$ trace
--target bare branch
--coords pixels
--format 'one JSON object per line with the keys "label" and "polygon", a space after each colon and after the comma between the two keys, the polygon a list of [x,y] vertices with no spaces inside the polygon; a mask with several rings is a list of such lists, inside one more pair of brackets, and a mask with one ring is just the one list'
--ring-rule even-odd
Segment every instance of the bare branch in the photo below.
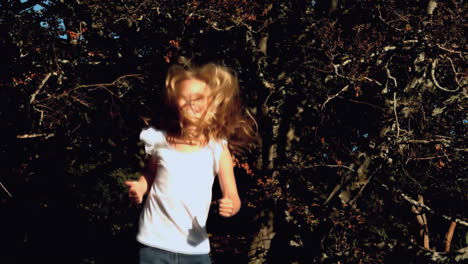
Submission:
{"label": "bare branch", "polygon": [[423,139],[411,139],[401,142],[401,144],[406,144],[410,143],[419,144],[427,144],[440,143],[444,145],[446,147],[450,146],[451,142],[452,144],[451,140],[443,138],[438,138],[440,139],[421,140]]}
{"label": "bare branch", "polygon": [[[100,83],[96,84],[80,85],[75,88],[76,89],[84,88],[99,87],[103,88],[111,86],[114,86],[123,80],[123,79],[131,77],[134,77],[141,80],[142,76],[141,74],[127,74],[129,75],[124,75],[119,77],[114,81],[110,83]],[[106,89],[108,91],[112,93],[110,90]]]}
{"label": "bare branch", "polygon": [[379,173],[382,166],[382,163],[378,168],[374,170],[372,174],[371,174],[366,182],[361,187],[357,195],[355,195],[351,201],[348,203],[352,205],[355,204],[358,198],[362,193],[365,188],[371,181],[374,176],[378,171]]}
{"label": "bare branch", "polygon": [[397,81],[395,77],[392,76],[390,71],[387,65],[385,67],[387,75],[388,78],[392,80],[393,80],[395,88],[396,87],[398,87]]}
{"label": "bare branch", "polygon": [[320,164],[316,164],[318,165],[314,165],[305,167],[303,168],[306,169],[318,167],[322,167],[339,168],[343,168],[353,171],[351,172],[355,172],[356,171],[352,168],[344,165],[336,165]]}
{"label": "bare branch", "polygon": [[[411,208],[411,210],[416,216],[417,221],[419,224],[421,229],[420,230],[420,236],[423,237],[423,244],[425,249],[430,249],[429,242],[428,229],[428,225],[426,216],[421,207],[416,207],[414,204]],[[424,204],[424,200],[422,195],[418,195],[418,201],[420,204]]]}
{"label": "bare branch", "polygon": [[450,90],[441,86],[437,81],[435,76],[435,72],[438,59],[434,59],[434,61],[432,63],[431,76],[434,83],[436,87],[444,91],[449,92],[456,92],[458,91],[460,87],[454,90]]}
{"label": "bare branch", "polygon": [[364,76],[364,79],[369,81],[372,82],[376,83],[376,84],[380,86],[384,85],[379,82],[366,76],[365,78]]}
{"label": "bare branch", "polygon": [[328,102],[338,96],[342,93],[348,90],[349,86],[350,85],[346,85],[344,88],[334,95],[328,98],[327,99],[322,105],[321,107],[322,109],[323,110]]}
{"label": "bare branch", "polygon": [[48,73],[44,78],[36,91],[31,95],[29,103],[32,104],[35,100],[36,97],[39,93],[45,84],[52,75],[52,73]]}
{"label": "bare branch", "polygon": [[436,45],[436,46],[443,50],[447,51],[451,53],[454,53],[462,55],[466,53],[468,53],[468,52],[457,51],[449,49],[444,47],[439,44]]}
{"label": "bare branch", "polygon": [[36,134],[27,134],[17,135],[16,138],[21,139],[27,139],[31,138],[44,137],[46,139],[47,139],[56,135],[53,133],[48,134],[46,133],[38,133]]}
{"label": "bare branch", "polygon": [[468,148],[454,148],[453,151],[466,152],[468,152]]}
{"label": "bare branch", "polygon": [[4,185],[0,182],[0,185],[5,192],[7,193],[10,198],[12,198],[13,197],[10,192],[6,189]]}
{"label": "bare branch", "polygon": [[450,251],[451,243],[453,236],[457,223],[453,221],[452,221],[446,235],[445,252],[449,252]]}
{"label": "bare branch", "polygon": [[[439,216],[446,220],[453,221],[457,223],[468,227],[468,222],[467,220],[459,219],[442,214],[436,212],[432,209],[426,205],[420,203],[416,201],[411,198],[406,194],[401,191],[402,190],[392,188],[392,189],[408,202],[413,205],[419,207],[423,208],[426,211]],[[390,191],[390,187],[384,184],[381,183],[379,184],[387,190]]]}
{"label": "bare branch", "polygon": [[454,73],[455,79],[455,80],[460,87],[461,85],[461,80],[462,80],[465,78],[463,77],[459,80],[457,76],[459,75],[463,75],[463,73],[457,72],[455,68],[454,64],[451,58],[447,56],[447,58],[449,61],[451,65],[453,73]]}
{"label": "bare branch", "polygon": [[[448,159],[448,157],[446,153],[445,155],[435,156],[428,157],[412,158],[409,160],[428,160],[437,159],[444,158],[444,157]],[[450,159],[449,160],[450,162]]]}
{"label": "bare branch", "polygon": [[399,123],[398,118],[396,107],[397,106],[396,97],[396,91],[394,94],[394,110],[395,120],[397,128],[397,138],[399,137],[400,131]]}

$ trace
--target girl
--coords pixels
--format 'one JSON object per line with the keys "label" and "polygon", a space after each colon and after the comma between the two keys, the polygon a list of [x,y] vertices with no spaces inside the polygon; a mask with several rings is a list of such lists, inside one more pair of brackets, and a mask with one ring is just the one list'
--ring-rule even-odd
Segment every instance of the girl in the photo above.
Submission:
{"label": "girl", "polygon": [[145,144],[145,150],[150,156],[146,172],[136,181],[127,181],[131,202],[142,203],[144,194],[149,193],[140,216],[137,240],[144,246],[140,250],[140,263],[211,263],[209,256],[210,247],[205,225],[210,207],[214,177],[218,176],[223,197],[219,201],[219,214],[224,217],[231,217],[239,212],[241,205],[233,170],[233,163],[230,151],[239,151],[246,143],[254,138],[251,124],[242,114],[238,96],[239,92],[237,77],[227,68],[212,63],[199,67],[173,66],[169,69],[166,79],[166,101],[177,110],[176,126],[157,130],[153,128],[144,129],[139,136]]}

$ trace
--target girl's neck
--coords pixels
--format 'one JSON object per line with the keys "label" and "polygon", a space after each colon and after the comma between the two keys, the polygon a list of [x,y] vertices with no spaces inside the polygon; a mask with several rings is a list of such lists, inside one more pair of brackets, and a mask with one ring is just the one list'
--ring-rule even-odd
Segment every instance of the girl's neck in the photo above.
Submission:
{"label": "girl's neck", "polygon": [[202,146],[206,145],[208,140],[207,139],[203,134],[199,128],[193,125],[188,125],[190,126],[185,126],[182,132],[179,136],[170,136],[168,137],[168,141],[172,144],[182,144],[196,146]]}
{"label": "girl's neck", "polygon": [[170,136],[166,137],[166,140],[169,145],[174,149],[180,152],[195,152],[202,149],[203,148],[208,144],[208,140],[207,139],[202,133],[192,134],[188,134],[184,131],[186,133],[182,133],[182,135],[174,137],[175,136]]}

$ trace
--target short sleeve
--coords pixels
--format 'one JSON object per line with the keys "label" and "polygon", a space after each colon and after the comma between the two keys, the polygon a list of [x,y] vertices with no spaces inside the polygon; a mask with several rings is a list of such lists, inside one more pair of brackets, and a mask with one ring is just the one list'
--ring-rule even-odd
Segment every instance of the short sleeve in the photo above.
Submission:
{"label": "short sleeve", "polygon": [[156,147],[160,144],[164,142],[164,136],[162,132],[151,127],[148,128],[145,129],[144,128],[140,134],[140,140],[144,143],[145,147],[145,152],[148,154],[153,155],[153,153]]}
{"label": "short sleeve", "polygon": [[223,152],[223,147],[228,145],[228,144],[227,140],[219,140],[214,142],[214,151],[215,171],[217,175],[219,172],[219,166],[222,150]]}

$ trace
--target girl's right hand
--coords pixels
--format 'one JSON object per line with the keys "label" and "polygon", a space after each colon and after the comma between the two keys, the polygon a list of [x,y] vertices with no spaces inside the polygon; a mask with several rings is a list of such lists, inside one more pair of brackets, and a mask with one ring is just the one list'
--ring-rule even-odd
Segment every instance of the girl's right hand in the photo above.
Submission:
{"label": "girl's right hand", "polygon": [[146,191],[146,185],[140,182],[136,181],[126,181],[125,183],[129,188],[129,198],[132,203],[137,204],[141,204],[143,200],[143,197]]}

